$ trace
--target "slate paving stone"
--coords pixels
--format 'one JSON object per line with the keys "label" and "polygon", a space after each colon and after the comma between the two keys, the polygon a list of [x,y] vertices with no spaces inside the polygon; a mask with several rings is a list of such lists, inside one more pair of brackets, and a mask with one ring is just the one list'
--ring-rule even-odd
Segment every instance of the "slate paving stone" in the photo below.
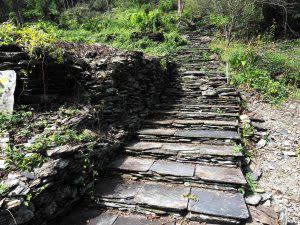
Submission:
{"label": "slate paving stone", "polygon": [[196,177],[203,179],[201,180],[209,181],[222,182],[234,184],[244,185],[247,183],[243,175],[242,171],[238,168],[220,167],[216,166],[212,166],[196,165],[195,176]]}
{"label": "slate paving stone", "polygon": [[138,132],[139,134],[144,135],[150,135],[165,136],[170,136],[175,135],[173,134],[177,131],[174,129],[144,129],[146,130],[142,130]]}
{"label": "slate paving stone", "polygon": [[95,185],[94,191],[94,195],[97,197],[111,199],[127,199],[134,198],[135,196],[143,186],[141,183],[131,182],[126,182],[120,178],[108,177],[110,178],[99,179]]}
{"label": "slate paving stone", "polygon": [[145,150],[156,149],[161,148],[163,144],[162,143],[152,142],[136,142],[138,143],[134,143],[126,147],[129,149],[136,150],[141,150],[141,151]]}
{"label": "slate paving stone", "polygon": [[206,145],[202,144],[174,143],[170,143],[148,142],[138,142],[134,144],[133,144],[125,148],[134,151],[141,152],[138,154],[143,154],[143,150],[144,151],[148,152],[144,154],[152,153],[156,153],[158,152],[162,154],[164,153],[169,155],[171,153],[175,154],[179,154],[179,156],[184,156],[185,154],[197,156],[205,155],[224,156],[242,156],[242,154],[237,152],[233,152],[233,146],[227,145]]}
{"label": "slate paving stone", "polygon": [[244,201],[243,195],[239,193],[232,193],[217,191],[211,191],[203,189],[197,188],[192,188],[191,193],[193,197],[194,195],[197,201],[189,200],[188,211],[195,213],[215,216],[220,217],[231,218],[243,220],[249,218],[249,215],[247,207]]}
{"label": "slate paving stone", "polygon": [[113,225],[175,225],[175,223],[173,222],[168,222],[164,220],[150,220],[145,217],[146,216],[136,215],[130,215],[126,216],[119,216]]}
{"label": "slate paving stone", "polygon": [[236,132],[232,131],[228,131],[202,130],[179,130],[175,132],[175,136],[179,137],[194,138],[208,138],[225,139],[240,139],[240,135]]}
{"label": "slate paving stone", "polygon": [[238,122],[236,121],[228,121],[210,120],[176,120],[175,119],[174,124],[192,125],[208,125],[225,126],[237,126],[238,124]]}
{"label": "slate paving stone", "polygon": [[50,225],[113,225],[116,220],[118,217],[118,215],[115,215],[108,212],[101,211],[97,209],[89,208],[81,208],[81,207],[77,209],[74,209],[67,215],[63,217],[60,221],[55,221],[57,222],[50,223]]}
{"label": "slate paving stone", "polygon": [[183,197],[190,193],[190,188],[182,186],[170,186],[165,184],[151,183],[146,183],[143,187],[133,200],[138,204],[147,207],[151,207],[159,209],[163,209],[175,212],[183,211],[187,209],[188,198]]}
{"label": "slate paving stone", "polygon": [[181,177],[190,177],[194,176],[195,166],[191,164],[182,163],[159,160],[160,161],[156,161],[151,167],[150,170],[159,174],[176,176]]}
{"label": "slate paving stone", "polygon": [[124,156],[115,160],[109,167],[109,168],[116,169],[131,171],[145,172],[148,171],[153,164],[155,160],[154,159],[150,159],[134,157],[128,157]]}
{"label": "slate paving stone", "polygon": [[168,150],[171,151],[189,151],[196,150],[198,147],[195,145],[188,144],[176,143],[165,143],[164,145],[163,143],[162,149]]}

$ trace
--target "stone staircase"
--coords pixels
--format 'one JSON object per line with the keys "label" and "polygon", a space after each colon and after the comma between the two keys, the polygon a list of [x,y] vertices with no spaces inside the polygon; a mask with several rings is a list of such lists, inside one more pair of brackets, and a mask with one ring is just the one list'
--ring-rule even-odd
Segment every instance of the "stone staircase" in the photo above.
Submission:
{"label": "stone staircase", "polygon": [[[125,152],[109,165],[103,177],[96,184],[94,191],[94,197],[97,205],[107,211],[96,216],[88,224],[108,225],[127,224],[135,225],[170,224],[243,224],[249,217],[248,209],[243,196],[239,190],[247,184],[240,166],[243,155],[239,152],[234,151],[234,146],[240,143],[239,123],[240,101],[237,91],[226,84],[226,77],[220,70],[218,57],[209,50],[210,37],[197,32],[189,32],[187,36],[191,42],[175,58],[181,66],[177,75],[173,78],[161,104],[152,111],[151,115],[144,123],[144,129],[137,132],[136,140],[125,147]],[[154,214],[160,216],[153,218]]]}

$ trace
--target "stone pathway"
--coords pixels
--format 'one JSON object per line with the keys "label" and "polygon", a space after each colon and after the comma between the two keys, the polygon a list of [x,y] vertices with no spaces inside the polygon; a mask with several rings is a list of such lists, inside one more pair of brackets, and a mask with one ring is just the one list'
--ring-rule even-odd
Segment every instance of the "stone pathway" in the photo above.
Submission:
{"label": "stone pathway", "polygon": [[201,224],[205,222],[217,224],[240,224],[245,222],[249,217],[248,209],[245,203],[244,198],[239,189],[246,185],[246,181],[240,167],[242,157],[241,153],[234,151],[234,145],[240,142],[241,137],[238,131],[238,121],[240,109],[240,100],[235,89],[227,86],[225,75],[218,71],[220,63],[217,55],[210,52],[209,48],[210,37],[196,32],[192,32],[187,34],[191,42],[176,58],[181,65],[178,75],[173,80],[168,88],[161,104],[157,109],[153,109],[151,117],[145,122],[145,129],[138,131],[137,139],[126,147],[124,153],[108,166],[105,177],[97,182],[94,191],[94,197],[97,205],[105,211],[99,211],[99,209],[75,211],[67,217],[61,224],[89,224],[106,225],[129,224],[133,225],[168,224]]}

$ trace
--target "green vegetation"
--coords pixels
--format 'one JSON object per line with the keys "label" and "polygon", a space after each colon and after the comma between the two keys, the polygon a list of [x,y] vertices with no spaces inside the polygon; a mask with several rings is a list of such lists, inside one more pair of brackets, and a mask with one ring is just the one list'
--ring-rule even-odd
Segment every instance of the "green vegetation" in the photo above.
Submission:
{"label": "green vegetation", "polygon": [[[23,108],[22,110],[16,111],[11,115],[3,113],[0,113],[0,133],[9,132],[11,139],[7,148],[3,151],[6,155],[6,162],[9,166],[10,169],[16,169],[20,171],[30,171],[37,167],[39,167],[49,159],[46,156],[45,151],[51,148],[68,144],[73,145],[94,142],[98,135],[87,129],[80,130],[76,130],[66,127],[62,124],[58,127],[54,129],[52,128],[56,123],[56,118],[52,121],[42,114],[35,114],[33,117],[33,113]],[[76,117],[81,111],[72,107],[61,107],[58,112],[58,118],[64,120],[70,119],[75,116]],[[86,152],[82,150],[82,154],[85,160],[89,160]],[[28,140],[34,138],[33,144],[25,144]],[[89,153],[92,148],[92,144],[87,147]]]}
{"label": "green vegetation", "polygon": [[244,154],[244,149],[242,145],[241,144],[237,145],[239,144],[235,144],[233,148],[234,153],[236,153],[236,154],[240,153]]}
{"label": "green vegetation", "polygon": [[67,144],[73,144],[84,143],[93,141],[96,137],[95,134],[88,130],[84,130],[81,132],[77,132],[73,130],[69,129],[64,129],[60,130],[56,130],[51,132],[45,132],[36,139],[34,144],[28,147],[25,147],[24,151],[31,152],[39,152],[47,149],[53,146],[61,146]]}
{"label": "green vegetation", "polygon": [[254,42],[244,43],[240,41],[236,41],[228,44],[225,40],[217,39],[211,44],[214,51],[221,53],[223,60],[229,63],[231,75],[231,83],[247,89],[253,89],[259,92],[267,102],[274,103],[280,103],[290,96],[299,99],[300,73],[300,46],[300,39],[294,41],[274,43],[261,41],[261,39]]}
{"label": "green vegetation", "polygon": [[194,194],[188,193],[190,194],[184,194],[183,197],[193,201],[195,202],[199,202],[199,200],[198,196],[197,196]]}
{"label": "green vegetation", "polygon": [[0,183],[0,197],[4,196],[8,191],[8,187],[3,184]]}
{"label": "green vegetation", "polygon": [[250,172],[246,174],[246,179],[248,184],[251,191],[251,192],[255,193],[257,188],[257,182],[254,180],[251,172]]}
{"label": "green vegetation", "polygon": [[[161,54],[170,52],[186,42],[180,35],[180,32],[177,26],[178,20],[174,10],[169,10],[170,6],[165,8],[169,11],[164,11],[165,7],[149,7],[149,5],[142,5],[138,7],[131,7],[127,9],[117,7],[111,11],[95,17],[84,16],[85,14],[81,12],[74,13],[74,10],[88,10],[83,7],[70,10],[61,15],[58,26],[53,25],[52,27],[59,38],[65,41],[76,41],[88,43],[100,42],[108,44],[114,47],[132,50],[141,50],[150,54]],[[158,36],[158,40],[151,38],[153,34]]]}
{"label": "green vegetation", "polygon": [[36,25],[29,25],[21,27],[18,27],[10,23],[4,23],[0,25],[0,46],[3,45],[16,44],[24,48],[28,52],[30,56],[41,59],[45,57],[45,53],[47,53],[54,58],[62,62],[62,51],[53,44],[58,40],[54,37],[54,33],[42,31],[44,30],[38,28]]}

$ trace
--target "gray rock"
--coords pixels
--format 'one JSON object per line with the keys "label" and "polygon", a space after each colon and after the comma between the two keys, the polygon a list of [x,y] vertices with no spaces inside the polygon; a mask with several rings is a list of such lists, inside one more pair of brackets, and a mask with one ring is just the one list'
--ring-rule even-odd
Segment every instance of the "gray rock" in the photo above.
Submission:
{"label": "gray rock", "polygon": [[23,224],[29,222],[34,216],[34,214],[33,209],[24,206],[20,208],[19,209],[15,215],[15,218],[17,222],[17,224]]}
{"label": "gray rock", "polygon": [[265,145],[266,147],[267,141],[264,139],[262,139],[257,143],[256,148],[259,149],[263,148]]}
{"label": "gray rock", "polygon": [[20,174],[28,179],[33,180],[35,179],[35,177],[34,173],[30,172],[23,172]]}
{"label": "gray rock", "polygon": [[218,92],[214,90],[205,90],[207,91],[202,91],[202,95],[205,96],[214,96],[218,95]]}
{"label": "gray rock", "polygon": [[262,196],[260,194],[254,193],[256,194],[253,194],[249,196],[246,197],[245,200],[247,204],[252,205],[258,205],[262,199]]}
{"label": "gray rock", "polygon": [[6,163],[6,161],[1,159],[0,162],[0,170],[5,170],[7,166]]}
{"label": "gray rock", "polygon": [[83,146],[81,145],[74,146],[68,145],[62,145],[64,146],[59,146],[54,148],[47,151],[47,156],[51,157],[58,156],[62,156],[60,157],[75,153],[76,152],[80,150]]}
{"label": "gray rock", "polygon": [[6,70],[8,71],[0,71],[0,111],[9,112],[7,113],[12,113],[14,105],[14,95],[16,84],[16,74],[15,72],[11,70]]}

